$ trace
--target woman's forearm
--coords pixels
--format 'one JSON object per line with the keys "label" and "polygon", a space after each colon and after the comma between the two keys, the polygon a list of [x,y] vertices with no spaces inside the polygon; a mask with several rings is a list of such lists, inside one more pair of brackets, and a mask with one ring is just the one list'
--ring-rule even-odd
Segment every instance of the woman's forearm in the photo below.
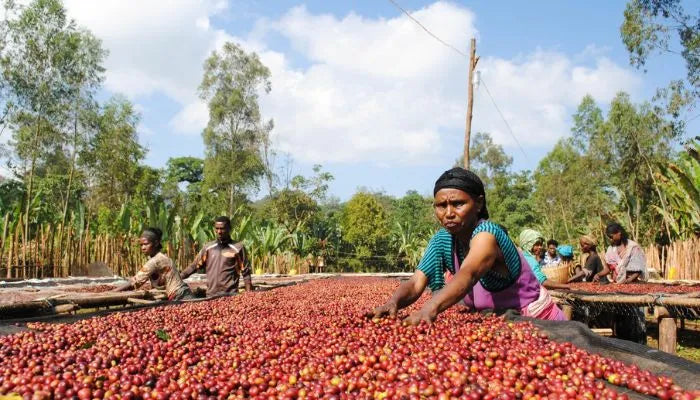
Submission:
{"label": "woman's forearm", "polygon": [[441,290],[435,294],[431,300],[426,305],[436,315],[444,311],[464,298],[478,281],[478,277],[469,271],[464,271],[464,274],[457,274],[453,280]]}
{"label": "woman's forearm", "polygon": [[636,272],[632,273],[628,273],[627,277],[624,282],[625,283],[631,283],[638,279],[638,278],[641,274],[639,272]]}
{"label": "woman's forearm", "polygon": [[607,264],[604,264],[602,270],[596,274],[594,275],[599,279],[603,277],[606,276],[611,272],[610,269]]}
{"label": "woman's forearm", "polygon": [[126,282],[120,285],[113,289],[113,291],[118,292],[122,291],[126,291],[134,288],[134,285],[129,281]]}
{"label": "woman's forearm", "polygon": [[391,297],[390,301],[397,305],[397,309],[401,309],[409,306],[415,302],[421,295],[423,290],[417,290],[417,285],[413,279],[409,279],[409,280],[402,283],[400,285]]}
{"label": "woman's forearm", "polygon": [[549,289],[569,289],[570,287],[569,285],[565,284],[563,284],[552,281],[548,279],[544,281],[542,285],[546,288]]}

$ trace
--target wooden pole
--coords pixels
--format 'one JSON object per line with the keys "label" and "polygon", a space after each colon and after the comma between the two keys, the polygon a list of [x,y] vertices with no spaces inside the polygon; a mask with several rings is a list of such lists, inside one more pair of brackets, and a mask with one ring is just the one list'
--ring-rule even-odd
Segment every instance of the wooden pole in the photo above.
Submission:
{"label": "wooden pole", "polygon": [[474,37],[470,41],[470,54],[468,78],[468,99],[465,134],[464,153],[464,167],[469,170],[470,162],[470,142],[472,118],[473,100],[473,82],[474,72],[479,58],[476,55],[476,41]]}
{"label": "wooden pole", "polygon": [[658,326],[659,336],[658,340],[659,350],[672,354],[676,354],[677,335],[675,318],[672,318],[665,307],[656,307],[656,314],[658,321]]}

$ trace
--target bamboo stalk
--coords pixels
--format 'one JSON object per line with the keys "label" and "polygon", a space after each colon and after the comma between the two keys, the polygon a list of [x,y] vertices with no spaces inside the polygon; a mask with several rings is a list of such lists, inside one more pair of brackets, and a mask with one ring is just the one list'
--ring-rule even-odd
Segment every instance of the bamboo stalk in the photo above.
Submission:
{"label": "bamboo stalk", "polygon": [[7,244],[7,237],[9,225],[9,212],[5,214],[3,225],[2,235],[0,243],[0,262],[2,259],[2,257],[4,253],[5,248]]}
{"label": "bamboo stalk", "polygon": [[6,263],[7,269],[7,277],[8,279],[12,278],[12,264],[13,254],[15,250],[15,242],[11,237],[9,250],[7,256],[7,265]]}

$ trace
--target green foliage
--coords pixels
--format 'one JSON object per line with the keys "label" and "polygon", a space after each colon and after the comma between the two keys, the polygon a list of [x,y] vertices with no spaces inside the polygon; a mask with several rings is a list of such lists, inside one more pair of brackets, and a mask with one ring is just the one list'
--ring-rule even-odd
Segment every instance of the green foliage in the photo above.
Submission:
{"label": "green foliage", "polygon": [[403,224],[396,222],[394,230],[392,232],[392,244],[398,255],[398,267],[403,270],[414,270],[418,265],[422,257],[424,251],[428,243],[430,236],[424,232],[417,231],[415,227],[409,222]]}
{"label": "green foliage", "polygon": [[[576,243],[579,235],[589,232],[590,225],[605,212],[605,195],[602,191],[598,181],[593,179],[584,158],[570,140],[562,139],[555,146],[540,162],[534,174],[535,190],[533,197],[536,208],[540,214],[541,230],[544,235],[568,243]],[[512,231],[514,235],[520,231]]]}
{"label": "green foliage", "polygon": [[166,331],[162,329],[159,329],[155,331],[156,337],[160,340],[166,342],[170,340],[170,336]]}
{"label": "green foliage", "polygon": [[381,203],[371,194],[361,192],[354,195],[344,207],[341,223],[343,234],[343,239],[348,242],[360,257],[368,257],[381,254],[386,254],[386,247],[389,234],[388,216]]}
{"label": "green foliage", "polygon": [[[624,14],[624,21],[620,28],[622,40],[628,50],[631,64],[639,68],[643,67],[653,53],[678,53],[674,50],[680,45],[680,54],[686,62],[687,74],[687,80],[694,89],[695,96],[700,95],[700,18],[696,15],[686,13],[680,0],[631,0],[627,4]],[[671,34],[675,32],[676,36],[675,41]]]}
{"label": "green foliage", "polygon": [[[620,93],[613,99],[606,117],[590,96],[584,97],[575,115],[571,138],[560,141],[550,153],[541,161],[535,173],[536,190],[534,196],[536,208],[541,212],[543,233],[572,242],[579,234],[592,232],[603,238],[603,226],[612,219],[624,223],[633,237],[645,243],[659,240],[663,235],[668,240],[668,221],[664,222],[657,210],[666,210],[666,198],[656,177],[658,166],[671,157],[671,149],[680,137],[678,126],[664,118],[664,114],[646,102],[635,106],[626,93]],[[659,225],[667,232],[658,232]]]}
{"label": "green foliage", "polygon": [[81,158],[84,165],[90,172],[93,183],[91,190],[91,201],[112,208],[116,208],[132,200],[138,189],[142,178],[150,172],[139,164],[147,154],[145,148],[139,144],[136,129],[140,118],[134,109],[134,105],[125,98],[116,96],[110,99],[104,107],[99,118],[99,130],[91,140]]}
{"label": "green foliage", "polygon": [[244,203],[246,191],[258,187],[259,179],[265,174],[265,166],[261,157],[261,149],[268,131],[262,122],[258,103],[259,90],[270,92],[269,71],[262,63],[256,53],[247,53],[236,44],[227,42],[220,52],[215,52],[205,61],[203,78],[199,88],[200,97],[207,102],[209,109],[209,122],[202,135],[205,147],[204,176],[203,189],[207,194],[206,199],[211,202],[210,207],[219,210],[228,210],[227,214],[232,214],[236,204]]}
{"label": "green foliage", "polygon": [[328,190],[329,184],[334,178],[331,173],[322,171],[322,166],[318,164],[313,166],[313,171],[315,175],[309,178],[299,175],[292,178],[291,183],[292,188],[303,191],[308,194],[308,196],[317,201],[324,201]]}
{"label": "green foliage", "polygon": [[312,197],[300,190],[288,189],[284,189],[275,193],[269,200],[263,208],[264,215],[268,218],[284,227],[290,234],[300,230],[306,229],[309,222],[314,216],[319,209],[317,204]]}
{"label": "green foliage", "polygon": [[528,227],[536,226],[540,220],[534,200],[535,183],[528,170],[517,173],[509,173],[497,176],[493,178],[493,183],[487,191],[487,204],[491,220],[498,223],[507,228],[508,232],[514,234]]}
{"label": "green foliage", "polygon": [[22,201],[25,195],[25,189],[24,184],[20,181],[9,179],[0,181],[0,214],[3,215],[9,212],[19,214],[20,212]]}
{"label": "green foliage", "polygon": [[658,178],[661,182],[664,194],[668,201],[668,210],[654,205],[657,212],[661,215],[672,230],[673,234],[681,238],[688,238],[700,233],[700,137],[687,144],[686,151],[681,154],[676,161],[661,165]]}
{"label": "green foliage", "polygon": [[428,236],[437,231],[439,225],[435,217],[432,205],[433,201],[432,197],[423,197],[418,192],[411,190],[406,193],[403,197],[394,200],[391,215],[392,226],[396,227],[404,225],[409,225],[413,231],[422,236]]}
{"label": "green foliage", "polygon": [[[493,184],[494,179],[499,176],[503,176],[507,174],[512,164],[513,159],[506,154],[502,146],[494,143],[490,134],[485,132],[478,132],[471,138],[470,149],[470,169],[478,175],[484,183],[486,189],[490,188]],[[457,161],[457,165],[463,166],[463,156]]]}
{"label": "green foliage", "polygon": [[204,162],[202,159],[194,157],[177,157],[168,159],[166,166],[166,181],[178,184],[186,182],[190,184],[200,182],[203,180],[204,166]]}

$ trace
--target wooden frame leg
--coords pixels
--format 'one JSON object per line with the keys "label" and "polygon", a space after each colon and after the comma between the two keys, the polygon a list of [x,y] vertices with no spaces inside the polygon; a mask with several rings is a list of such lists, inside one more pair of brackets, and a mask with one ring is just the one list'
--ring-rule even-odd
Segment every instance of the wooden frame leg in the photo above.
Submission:
{"label": "wooden frame leg", "polygon": [[656,310],[658,325],[659,339],[658,337],[659,350],[676,355],[677,335],[677,327],[675,318],[672,317],[664,307],[658,307]]}

